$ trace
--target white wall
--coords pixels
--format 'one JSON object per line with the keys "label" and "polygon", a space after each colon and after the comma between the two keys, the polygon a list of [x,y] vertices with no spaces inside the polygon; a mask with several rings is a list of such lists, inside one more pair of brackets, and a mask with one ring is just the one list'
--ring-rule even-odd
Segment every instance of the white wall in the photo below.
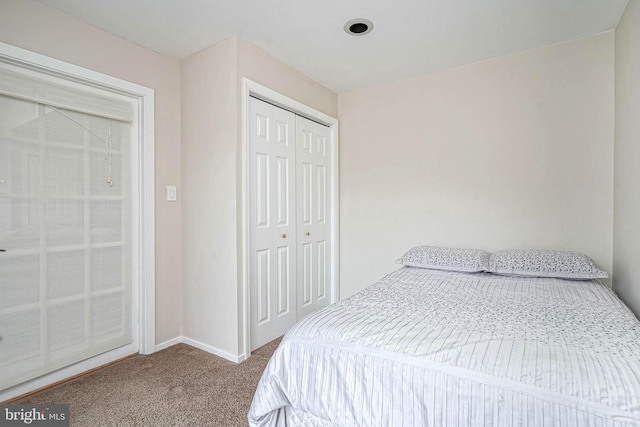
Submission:
{"label": "white wall", "polygon": [[337,95],[248,42],[235,37],[231,37],[182,61],[182,161],[184,293],[183,298],[183,335],[200,343],[219,354],[236,357],[244,352],[242,337],[243,322],[242,266],[240,262],[242,251],[242,205],[241,110],[242,78],[246,77],[330,115],[337,115],[338,106]]}
{"label": "white wall", "polygon": [[326,114],[333,117],[338,117],[338,99],[335,93],[298,71],[285,64],[258,47],[246,40],[238,37],[238,63],[239,89],[241,91],[241,78],[245,77]]}
{"label": "white wall", "polygon": [[614,275],[613,288],[627,305],[640,317],[640,136],[640,1],[630,1],[615,32],[615,180],[614,253]]}
{"label": "white wall", "polygon": [[186,59],[181,62],[182,96],[181,102],[182,122],[182,212],[183,302],[182,331],[184,336],[228,353],[237,354],[236,271],[236,122],[237,118],[236,73],[236,38],[229,38]]}
{"label": "white wall", "polygon": [[598,265],[611,273],[613,229],[613,69],[614,33],[610,33],[490,60],[458,68],[339,95],[341,207],[341,298],[355,293],[397,267],[394,261],[411,246],[429,244],[494,250],[504,248],[552,248],[581,251],[592,257]]}
{"label": "white wall", "polygon": [[165,185],[180,185],[180,69],[178,61],[131,43],[84,23],[77,19],[30,0],[0,0],[0,41],[89,69],[155,89],[156,244],[156,342],[160,343],[180,335],[181,263],[179,251],[180,245],[180,201],[173,203],[166,202]]}

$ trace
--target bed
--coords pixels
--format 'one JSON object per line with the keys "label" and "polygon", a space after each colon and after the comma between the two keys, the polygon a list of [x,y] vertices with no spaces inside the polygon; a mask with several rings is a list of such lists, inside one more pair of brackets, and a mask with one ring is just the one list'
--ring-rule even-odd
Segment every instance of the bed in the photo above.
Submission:
{"label": "bed", "polygon": [[640,426],[640,322],[609,288],[598,280],[570,280],[545,277],[511,277],[482,272],[452,272],[404,266],[358,294],[306,317],[287,333],[267,366],[256,391],[248,417],[250,426],[304,425],[309,426],[609,426]]}

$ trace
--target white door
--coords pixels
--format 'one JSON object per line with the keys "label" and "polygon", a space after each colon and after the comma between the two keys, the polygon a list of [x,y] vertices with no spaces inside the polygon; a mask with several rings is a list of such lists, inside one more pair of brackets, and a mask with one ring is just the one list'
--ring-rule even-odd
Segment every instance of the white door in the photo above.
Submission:
{"label": "white door", "polygon": [[297,284],[297,315],[298,319],[330,304],[330,253],[331,249],[330,234],[330,224],[331,200],[329,193],[330,164],[329,160],[330,146],[330,131],[328,127],[296,115],[296,168],[297,180],[296,197],[298,217],[297,226],[298,238],[297,253],[298,265]]}
{"label": "white door", "polygon": [[249,195],[250,253],[249,257],[251,348],[255,349],[286,333],[296,323],[296,258],[295,165],[295,114],[251,97],[249,107]]}
{"label": "white door", "polygon": [[[138,350],[132,323],[138,312],[133,304],[132,261],[131,152],[132,126],[128,123],[71,111],[48,107],[34,102],[0,95],[0,249],[0,338],[0,391],[115,349],[124,349],[126,355]],[[105,141],[108,136],[111,145],[105,149]]]}

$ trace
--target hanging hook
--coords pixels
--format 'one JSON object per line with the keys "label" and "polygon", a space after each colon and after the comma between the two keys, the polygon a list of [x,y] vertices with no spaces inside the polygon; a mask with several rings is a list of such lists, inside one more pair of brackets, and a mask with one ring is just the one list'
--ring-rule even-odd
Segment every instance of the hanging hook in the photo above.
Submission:
{"label": "hanging hook", "polygon": [[108,175],[107,182],[110,187],[113,187],[113,181],[111,177],[112,173],[112,154],[111,149],[112,151],[111,136],[111,118],[108,121],[108,135],[107,140],[105,145],[108,165]]}
{"label": "hanging hook", "polygon": [[46,104],[42,104],[75,123],[79,126],[93,135],[105,143],[105,159],[108,163],[108,175],[107,182],[109,186],[113,187],[113,181],[111,177],[112,171],[112,151],[116,151],[116,152],[121,154],[121,152],[113,147],[111,140],[111,118],[108,119],[108,135],[107,140],[103,137],[72,117],[66,114],[57,108],[53,106]]}

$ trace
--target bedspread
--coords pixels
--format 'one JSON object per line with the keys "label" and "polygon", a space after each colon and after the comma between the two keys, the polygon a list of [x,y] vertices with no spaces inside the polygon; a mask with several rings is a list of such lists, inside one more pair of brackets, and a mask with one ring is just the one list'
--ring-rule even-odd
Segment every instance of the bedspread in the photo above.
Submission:
{"label": "bedspread", "polygon": [[640,426],[640,323],[608,287],[594,280],[586,281],[498,276],[486,273],[465,274],[403,267],[352,297],[304,318],[286,335],[270,361],[261,379],[249,412],[249,423],[253,426],[286,425],[286,406],[293,407],[336,426],[498,426],[502,425],[557,426]]}

